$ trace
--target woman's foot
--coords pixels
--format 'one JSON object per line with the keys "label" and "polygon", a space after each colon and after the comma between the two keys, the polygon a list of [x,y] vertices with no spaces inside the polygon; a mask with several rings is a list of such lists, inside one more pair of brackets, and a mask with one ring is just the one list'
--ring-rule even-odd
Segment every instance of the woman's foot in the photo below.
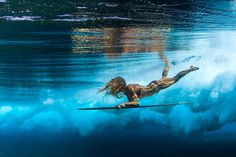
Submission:
{"label": "woman's foot", "polygon": [[195,66],[190,66],[190,70],[193,71],[199,70],[199,68]]}

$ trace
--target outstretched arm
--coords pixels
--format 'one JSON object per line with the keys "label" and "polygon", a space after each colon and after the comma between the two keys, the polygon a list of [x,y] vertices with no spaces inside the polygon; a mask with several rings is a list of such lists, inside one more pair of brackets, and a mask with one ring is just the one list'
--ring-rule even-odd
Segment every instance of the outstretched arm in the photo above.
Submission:
{"label": "outstretched arm", "polygon": [[139,101],[137,100],[132,100],[134,101],[127,102],[117,105],[116,104],[116,108],[121,108],[130,107],[139,106]]}

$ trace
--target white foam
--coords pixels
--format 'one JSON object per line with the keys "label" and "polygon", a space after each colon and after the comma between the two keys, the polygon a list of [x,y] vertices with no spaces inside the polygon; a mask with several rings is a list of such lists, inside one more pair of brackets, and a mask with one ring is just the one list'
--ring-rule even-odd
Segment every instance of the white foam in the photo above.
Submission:
{"label": "white foam", "polygon": [[124,17],[112,16],[110,17],[103,17],[103,19],[108,19],[121,20],[133,20],[130,18]]}
{"label": "white foam", "polygon": [[54,99],[50,98],[47,98],[43,103],[46,105],[51,105],[55,102]]}
{"label": "white foam", "polygon": [[23,16],[19,17],[13,16],[3,16],[2,18],[6,19],[4,20],[13,21],[36,21],[34,20],[39,19],[42,17],[38,16]]}
{"label": "white foam", "polygon": [[52,19],[52,21],[61,21],[74,22],[81,22],[91,20],[95,20],[95,18],[63,18],[61,19]]}
{"label": "white foam", "polygon": [[13,109],[12,108],[11,106],[4,106],[0,107],[0,114],[4,114],[9,112]]}

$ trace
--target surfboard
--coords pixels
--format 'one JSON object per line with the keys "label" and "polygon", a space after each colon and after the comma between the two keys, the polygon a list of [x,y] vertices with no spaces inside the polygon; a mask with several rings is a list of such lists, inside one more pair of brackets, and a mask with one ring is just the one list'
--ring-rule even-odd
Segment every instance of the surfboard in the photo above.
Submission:
{"label": "surfboard", "polygon": [[191,102],[179,102],[177,103],[164,104],[152,105],[138,106],[134,106],[130,107],[132,106],[122,108],[118,108],[114,106],[115,107],[102,107],[86,108],[77,108],[77,110],[106,110],[117,109],[115,110],[128,109],[143,108],[147,108],[158,107],[162,107],[175,106],[179,105],[192,104]]}

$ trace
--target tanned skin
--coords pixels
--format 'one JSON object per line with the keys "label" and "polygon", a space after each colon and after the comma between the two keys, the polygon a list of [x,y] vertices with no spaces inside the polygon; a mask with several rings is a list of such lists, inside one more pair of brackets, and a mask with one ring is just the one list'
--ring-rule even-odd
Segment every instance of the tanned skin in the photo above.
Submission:
{"label": "tanned skin", "polygon": [[150,96],[156,94],[160,91],[164,89],[169,87],[177,82],[183,77],[187,74],[193,71],[195,71],[199,69],[198,67],[192,66],[189,68],[178,73],[176,76],[168,78],[167,75],[169,71],[170,67],[170,63],[167,58],[162,54],[164,53],[160,53],[160,57],[163,59],[166,64],[166,65],[162,73],[162,78],[158,80],[155,80],[151,82],[146,86],[144,86],[137,84],[129,84],[123,89],[123,93],[127,96],[129,102],[127,102],[120,104],[116,106],[117,108],[130,107],[135,106],[139,106],[139,99],[145,97]]}

